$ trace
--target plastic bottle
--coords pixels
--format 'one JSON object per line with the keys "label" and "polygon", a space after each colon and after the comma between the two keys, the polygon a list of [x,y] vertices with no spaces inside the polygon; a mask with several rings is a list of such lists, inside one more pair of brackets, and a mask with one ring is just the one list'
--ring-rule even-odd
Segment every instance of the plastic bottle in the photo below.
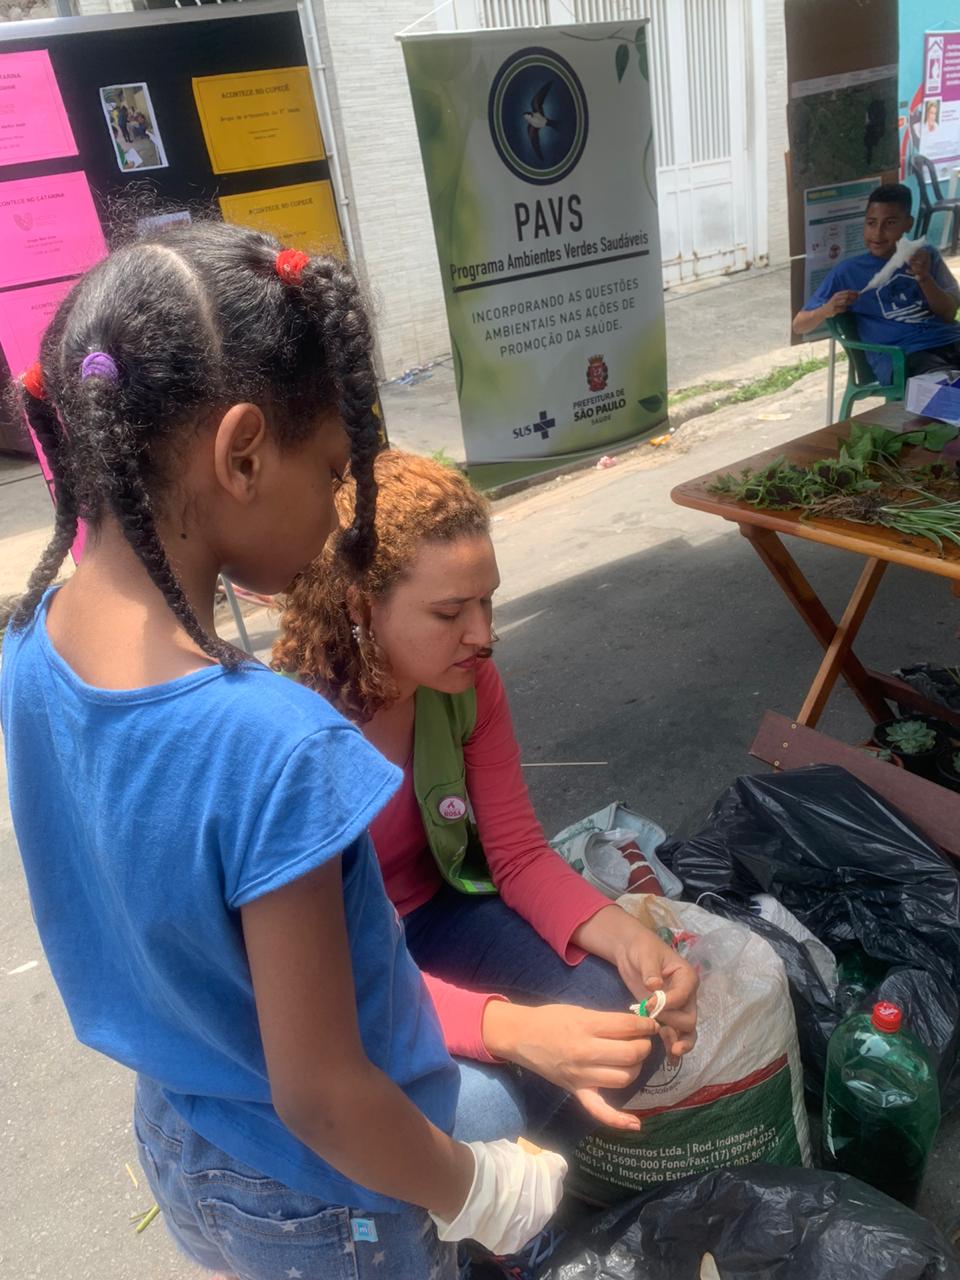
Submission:
{"label": "plastic bottle", "polygon": [[902,1011],[894,1003],[878,1002],[870,1013],[855,1013],[840,1024],[829,1042],[823,1112],[823,1166],[853,1175],[909,1206],[915,1203],[940,1120],[939,1088],[928,1052],[915,1037],[902,1028]]}

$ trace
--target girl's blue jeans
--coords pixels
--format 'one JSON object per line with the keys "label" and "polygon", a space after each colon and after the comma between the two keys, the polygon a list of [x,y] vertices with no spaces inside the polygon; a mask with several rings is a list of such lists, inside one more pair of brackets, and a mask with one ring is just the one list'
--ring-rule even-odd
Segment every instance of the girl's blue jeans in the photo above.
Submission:
{"label": "girl's blue jeans", "polygon": [[176,1113],[155,1083],[140,1075],[137,1080],[134,1122],[140,1160],[166,1225],[180,1248],[197,1264],[238,1280],[389,1280],[409,1277],[425,1280],[457,1280],[457,1245],[441,1243],[426,1211],[406,1205],[399,1212],[371,1214],[328,1204],[297,1192],[230,1157],[200,1137]]}

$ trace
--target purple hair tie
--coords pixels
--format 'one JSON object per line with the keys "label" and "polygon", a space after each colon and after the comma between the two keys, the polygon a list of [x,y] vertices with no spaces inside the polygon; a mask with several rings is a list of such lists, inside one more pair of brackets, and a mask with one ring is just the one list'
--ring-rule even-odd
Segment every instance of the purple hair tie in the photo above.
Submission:
{"label": "purple hair tie", "polygon": [[110,355],[103,352],[97,351],[89,354],[83,359],[80,369],[81,380],[85,380],[90,377],[101,377],[115,384],[119,379],[119,373],[118,366]]}

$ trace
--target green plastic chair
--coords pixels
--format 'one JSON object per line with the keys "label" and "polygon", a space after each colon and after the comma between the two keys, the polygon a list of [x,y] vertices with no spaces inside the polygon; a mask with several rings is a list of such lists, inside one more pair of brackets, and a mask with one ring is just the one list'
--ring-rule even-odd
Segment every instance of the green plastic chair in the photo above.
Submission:
{"label": "green plastic chair", "polygon": [[[881,397],[886,401],[903,400],[905,393],[905,352],[899,346],[864,343],[859,340],[855,316],[848,312],[826,319],[825,323],[830,333],[842,347],[847,356],[847,385],[842,399],[840,419],[845,420],[849,417],[850,407],[855,401],[867,397]],[[892,380],[888,383],[880,383],[867,358],[867,352],[889,355],[892,363]]]}

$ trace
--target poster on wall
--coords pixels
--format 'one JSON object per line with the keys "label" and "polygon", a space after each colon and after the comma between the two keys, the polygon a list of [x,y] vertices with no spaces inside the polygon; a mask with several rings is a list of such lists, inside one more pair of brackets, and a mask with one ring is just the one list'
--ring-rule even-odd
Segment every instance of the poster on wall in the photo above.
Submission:
{"label": "poster on wall", "polygon": [[312,253],[344,254],[332,185],[328,180],[256,191],[246,194],[220,197],[219,204],[225,220],[264,231],[274,236],[285,245]]}
{"label": "poster on wall", "polygon": [[220,174],[317,161],[324,159],[325,152],[308,67],[300,67],[193,78],[193,91],[213,172]]}
{"label": "poster on wall", "polygon": [[473,479],[488,487],[635,439],[659,426],[666,416],[666,355],[647,50],[647,24],[601,24],[401,36],[418,130],[445,295],[468,468]]}
{"label": "poster on wall", "polygon": [[[863,235],[865,209],[869,194],[881,183],[879,175],[872,178],[804,190],[804,218],[805,248],[803,298],[809,298],[829,272],[844,259],[856,256],[865,251]],[[812,341],[826,336],[825,326],[805,336]]]}
{"label": "poster on wall", "polygon": [[0,53],[0,166],[33,162],[77,155],[77,148],[48,52],[44,49],[20,52]]}
{"label": "poster on wall", "polygon": [[[949,25],[941,0],[912,0],[898,5],[899,70],[898,78],[900,178],[916,189],[916,180],[910,164],[919,155],[931,161],[940,178],[949,180],[960,161],[960,29],[955,15]],[[935,244],[944,228],[944,218],[938,215],[933,222],[933,239]]]}
{"label": "poster on wall", "polygon": [[955,166],[960,160],[960,31],[925,32],[924,45],[924,73],[923,96],[917,138],[919,152],[934,163],[941,172]]}

